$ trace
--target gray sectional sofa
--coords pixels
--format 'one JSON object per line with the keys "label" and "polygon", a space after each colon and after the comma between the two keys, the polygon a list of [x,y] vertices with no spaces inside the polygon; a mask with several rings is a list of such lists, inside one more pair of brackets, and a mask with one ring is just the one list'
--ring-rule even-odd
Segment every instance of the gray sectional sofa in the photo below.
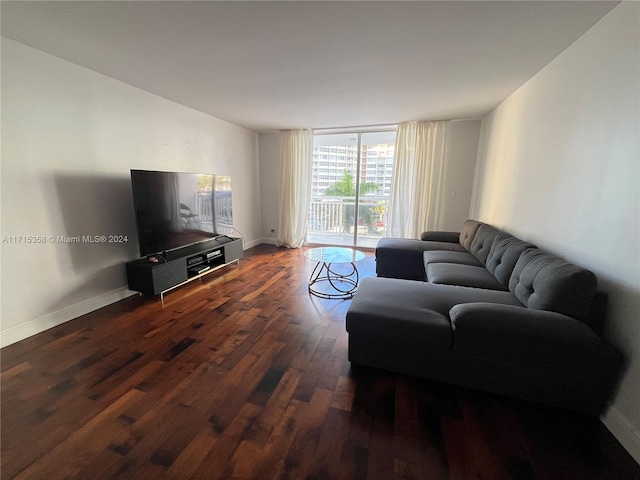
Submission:
{"label": "gray sectional sofa", "polygon": [[346,326],[349,336],[349,358],[351,362],[585,412],[598,414],[603,410],[616,384],[622,364],[621,352],[601,339],[605,296],[597,291],[597,280],[593,273],[540,250],[528,243],[484,223],[468,219],[460,232],[425,232],[419,240],[382,238],[376,250],[376,277],[363,279],[347,313]]}

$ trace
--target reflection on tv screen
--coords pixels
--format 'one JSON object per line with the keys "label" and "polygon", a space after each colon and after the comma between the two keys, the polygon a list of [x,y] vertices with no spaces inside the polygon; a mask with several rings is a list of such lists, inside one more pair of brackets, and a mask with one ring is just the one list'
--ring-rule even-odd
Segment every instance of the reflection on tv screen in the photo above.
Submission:
{"label": "reflection on tv screen", "polygon": [[233,232],[232,190],[230,176],[207,174],[137,170],[131,170],[131,177],[140,252],[142,256],[171,250]]}

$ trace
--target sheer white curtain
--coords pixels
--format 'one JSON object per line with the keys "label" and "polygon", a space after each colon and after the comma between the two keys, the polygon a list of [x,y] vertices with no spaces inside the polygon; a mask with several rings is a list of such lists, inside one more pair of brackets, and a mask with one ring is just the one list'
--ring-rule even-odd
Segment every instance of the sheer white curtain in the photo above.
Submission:
{"label": "sheer white curtain", "polygon": [[277,245],[289,248],[298,248],[302,246],[305,240],[307,225],[307,218],[310,199],[313,147],[313,132],[309,130],[281,131],[281,172],[279,214],[279,223]]}
{"label": "sheer white curtain", "polygon": [[409,238],[419,238],[420,233],[427,230],[441,230],[443,226],[443,211],[444,205],[442,187],[443,182],[446,135],[450,124],[449,120],[436,122],[410,122],[399,125],[396,142],[396,154],[392,179],[388,217],[389,226],[387,235],[392,237]]}

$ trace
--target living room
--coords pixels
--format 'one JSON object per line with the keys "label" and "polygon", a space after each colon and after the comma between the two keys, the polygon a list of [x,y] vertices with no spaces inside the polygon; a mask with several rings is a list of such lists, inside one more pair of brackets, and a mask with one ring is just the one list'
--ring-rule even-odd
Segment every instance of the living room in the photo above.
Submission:
{"label": "living room", "polygon": [[[29,6],[2,2],[2,236],[136,235],[129,178],[130,168],[231,174],[234,181],[234,226],[246,238],[245,249],[271,242],[270,230],[278,226],[280,155],[278,130],[397,123],[403,121],[453,119],[467,142],[479,137],[468,206],[445,219],[445,230],[458,230],[467,217],[490,223],[594,272],[609,297],[605,337],[624,352],[627,367],[603,422],[636,461],[640,461],[640,355],[638,310],[640,306],[639,117],[639,4],[602,2],[598,13],[575,31],[575,37],[547,59],[541,54],[538,68],[498,102],[473,118],[452,113],[444,118],[419,104],[407,116],[387,119],[376,112],[392,101],[381,97],[380,104],[346,121],[334,119],[314,123],[301,112],[296,125],[281,122],[278,110],[271,110],[272,122],[238,126],[242,109],[210,115],[193,107],[187,90],[181,99],[149,92],[132,80],[124,81],[100,73],[100,65],[81,65],[47,52],[47,31],[56,31],[69,11],[59,12],[36,2]],[[2,241],[2,347],[10,345],[85,314],[130,297],[123,264],[139,256],[136,242],[96,245],[54,244],[19,244]],[[69,56],[85,54],[117,69],[119,62],[102,43],[90,44],[92,23],[74,29],[80,40],[62,36]],[[280,68],[296,79],[297,66],[276,55]],[[118,34],[118,23],[106,14],[97,21]],[[271,80],[267,77],[241,80],[246,87]],[[251,97],[256,113],[266,110],[259,97]],[[53,22],[49,29],[34,23],[36,19]],[[473,82],[466,86],[478,98],[487,92],[473,90]],[[169,73],[176,67],[155,59]],[[529,2],[508,2],[526,9]],[[263,88],[259,93],[267,97],[275,93]],[[210,103],[223,102],[212,93]],[[536,35],[541,45],[547,35]]]}

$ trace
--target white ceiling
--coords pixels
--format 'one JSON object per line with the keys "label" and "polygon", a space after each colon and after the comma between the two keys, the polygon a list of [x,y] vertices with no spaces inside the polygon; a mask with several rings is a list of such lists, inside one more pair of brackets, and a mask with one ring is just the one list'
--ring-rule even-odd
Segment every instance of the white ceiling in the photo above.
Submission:
{"label": "white ceiling", "polygon": [[21,2],[1,1],[2,35],[160,96],[255,131],[397,123],[411,120],[473,118],[486,114],[564,50],[619,2],[609,1],[459,1],[321,2],[303,1],[281,2],[155,1]]}

